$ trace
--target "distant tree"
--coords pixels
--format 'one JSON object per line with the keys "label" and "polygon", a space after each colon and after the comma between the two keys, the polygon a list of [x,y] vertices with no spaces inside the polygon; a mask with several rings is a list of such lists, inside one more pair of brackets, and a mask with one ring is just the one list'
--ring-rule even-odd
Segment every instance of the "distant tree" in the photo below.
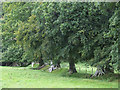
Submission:
{"label": "distant tree", "polygon": [[37,61],[39,61],[39,65],[42,66],[44,64],[43,60],[42,49],[42,45],[43,39],[45,36],[44,31],[44,27],[43,25],[45,24],[41,23],[40,22],[40,26],[38,23],[39,23],[35,15],[31,15],[28,20],[27,22],[22,22],[21,21],[20,26],[17,32],[16,31],[17,39],[18,43],[23,44],[25,49],[25,50],[29,51],[28,50],[32,53],[30,54],[34,56],[33,57],[37,58]]}
{"label": "distant tree", "polygon": [[[23,53],[25,52],[22,45],[17,45],[16,40],[16,34],[15,34],[19,27],[19,25],[18,27],[20,21],[26,21],[31,14],[30,11],[31,13],[31,8],[27,9],[27,11],[24,10],[29,6],[33,4],[31,3],[22,3],[24,2],[18,3],[19,2],[15,3],[17,2],[13,3],[15,2],[11,3],[3,3],[3,13],[4,17],[3,15],[2,26],[1,24],[2,28],[2,45],[3,59],[2,57],[4,63],[5,62],[13,62],[11,63],[17,62],[18,64],[20,63],[24,63],[20,61],[23,61],[21,60],[22,58]],[[27,15],[24,15],[25,13]],[[22,13],[23,15],[21,15]],[[25,12],[22,12],[23,11]],[[20,65],[21,67],[21,64]]]}
{"label": "distant tree", "polygon": [[61,48],[61,40],[62,36],[61,38],[61,33],[59,29],[59,24],[55,21],[57,21],[60,14],[59,11],[60,7],[59,9],[59,3],[53,2],[55,3],[49,3],[46,9],[48,9],[44,12],[43,13],[45,17],[45,27],[46,25],[45,31],[46,33],[46,37],[43,44],[44,49],[43,49],[45,57],[47,58],[45,59],[52,60],[53,64],[58,67],[60,67],[61,58],[59,56],[59,52]]}

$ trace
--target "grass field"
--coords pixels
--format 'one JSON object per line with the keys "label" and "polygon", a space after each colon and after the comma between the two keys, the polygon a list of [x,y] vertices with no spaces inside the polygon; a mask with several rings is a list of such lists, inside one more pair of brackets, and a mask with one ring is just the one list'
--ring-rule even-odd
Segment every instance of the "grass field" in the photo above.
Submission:
{"label": "grass field", "polygon": [[[89,69],[87,74],[85,74],[85,70],[84,68],[80,70],[80,73],[78,73],[71,75],[68,73],[67,72],[68,69],[64,68],[56,70],[51,73],[46,71],[46,69],[44,68],[41,70],[33,70],[28,67],[27,68],[23,67],[2,67],[1,65],[0,69],[2,70],[2,79],[1,77],[0,81],[2,84],[2,88],[118,88],[118,77],[115,75],[111,74],[98,77],[90,79],[89,76],[91,72]],[[65,65],[61,66],[64,67],[64,66]]]}

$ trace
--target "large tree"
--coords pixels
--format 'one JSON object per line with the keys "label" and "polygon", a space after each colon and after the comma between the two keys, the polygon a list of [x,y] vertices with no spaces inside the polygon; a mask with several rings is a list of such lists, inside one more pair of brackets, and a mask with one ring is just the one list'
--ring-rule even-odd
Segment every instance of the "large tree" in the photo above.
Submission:
{"label": "large tree", "polygon": [[[117,24],[113,22],[116,22],[115,19],[116,18],[117,18],[116,20],[119,20],[118,16],[119,17],[117,13],[119,12],[117,4],[118,5],[120,4],[116,3],[101,3],[97,6],[98,8],[98,9],[101,14],[99,17],[100,21],[99,23],[102,25],[100,25],[101,27],[95,30],[99,31],[98,32],[94,38],[93,40],[95,41],[94,44],[94,59],[93,64],[99,65],[100,66],[104,69],[106,73],[109,72],[114,72],[114,70],[117,70],[118,64],[118,35],[119,37],[118,33],[119,33],[117,29],[120,27],[116,27]],[[117,22],[118,23],[119,23],[119,21]]]}
{"label": "large tree", "polygon": [[90,30],[88,26],[89,23],[90,25],[89,18],[89,13],[90,9],[86,7],[90,7],[91,4],[89,3],[79,3],[73,2],[75,3],[59,3],[59,8],[60,8],[59,12],[60,14],[57,20],[55,21],[58,23],[59,27],[59,31],[61,35],[61,45],[60,43],[61,47],[60,54],[59,54],[65,61],[69,62],[69,71],[70,73],[74,73],[77,72],[75,67],[75,63],[80,60],[81,61],[83,60],[82,57],[83,56],[84,44],[86,41],[87,35],[86,35],[89,30]]}
{"label": "large tree", "polygon": [[18,43],[20,43],[24,45],[25,50],[30,51],[31,53],[32,56],[33,54],[33,58],[39,62],[39,66],[40,66],[44,65],[43,56],[42,47],[43,49],[42,45],[45,37],[45,21],[43,13],[47,4],[48,3],[35,3],[35,7],[32,11],[31,13],[32,13],[28,20],[26,22],[22,22],[21,21],[20,26],[17,32],[16,31],[17,39]]}
{"label": "large tree", "polygon": [[[4,3],[3,6],[4,7],[3,12],[4,13],[3,28],[2,32],[3,34],[3,52],[7,51],[7,53],[11,53],[9,51],[13,50],[15,47],[20,50],[21,47],[24,52],[22,56],[21,56],[23,62],[27,60],[29,55],[32,60],[36,60],[39,61],[41,67],[44,63],[44,61],[52,60],[54,64],[60,64],[61,60],[69,63],[69,72],[72,73],[76,73],[75,63],[79,62],[78,61],[86,63],[91,63],[91,65],[98,65],[102,66],[105,70],[107,72],[113,72],[113,70],[118,70],[119,68],[117,63],[118,63],[118,46],[119,31],[118,33],[119,27],[119,3],[87,3],[79,2],[65,3],[67,2],[61,3],[54,2],[48,3],[49,2],[26,3],[22,2],[24,3]],[[14,47],[13,48],[13,49],[7,49],[10,47]],[[17,45],[16,43],[17,40]]]}

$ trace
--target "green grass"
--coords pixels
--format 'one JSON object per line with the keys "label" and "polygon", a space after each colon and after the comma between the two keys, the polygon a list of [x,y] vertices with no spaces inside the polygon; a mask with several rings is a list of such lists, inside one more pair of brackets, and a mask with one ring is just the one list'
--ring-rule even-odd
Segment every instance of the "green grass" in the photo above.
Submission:
{"label": "green grass", "polygon": [[[88,71],[88,72],[86,75],[85,70],[86,70],[83,66],[83,70],[81,67],[81,71],[82,72],[71,75],[67,72],[68,70],[65,66],[67,66],[67,64],[62,64],[62,67],[64,67],[64,68],[56,70],[51,73],[47,71],[47,68],[48,66],[44,68],[41,70],[34,70],[30,69],[29,70],[30,66],[26,68],[24,67],[2,67],[1,65],[0,69],[2,69],[2,79],[1,77],[0,82],[2,82],[2,87],[5,88],[118,88],[118,77],[112,74],[102,76],[91,79],[90,80],[89,76],[91,72],[89,68]],[[78,69],[79,69],[78,65],[77,68]]]}

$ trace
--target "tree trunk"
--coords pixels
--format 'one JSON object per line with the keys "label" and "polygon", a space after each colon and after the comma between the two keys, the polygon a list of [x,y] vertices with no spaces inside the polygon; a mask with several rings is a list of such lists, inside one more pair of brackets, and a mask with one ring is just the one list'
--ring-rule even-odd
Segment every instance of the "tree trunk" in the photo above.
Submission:
{"label": "tree trunk", "polygon": [[112,68],[113,67],[108,64],[105,68],[105,73],[114,73],[114,69]]}
{"label": "tree trunk", "polygon": [[42,58],[42,54],[40,58],[39,56],[39,67],[42,67],[40,66],[44,65],[43,59]]}
{"label": "tree trunk", "polygon": [[56,65],[55,66],[55,67],[60,68],[61,66],[60,65],[60,61],[58,61]]}
{"label": "tree trunk", "polygon": [[57,64],[57,68],[58,68],[62,67],[60,65],[60,60]]}
{"label": "tree trunk", "polygon": [[70,74],[77,73],[77,71],[75,67],[75,65],[73,61],[70,61],[69,64],[69,72]]}
{"label": "tree trunk", "polygon": [[15,66],[13,67],[17,66],[17,62],[13,62],[12,66]]}
{"label": "tree trunk", "polygon": [[108,73],[114,73],[114,69],[113,68],[110,64],[111,57],[110,60],[107,61],[105,66],[104,67],[104,68],[105,71],[103,72]]}
{"label": "tree trunk", "polygon": [[44,65],[44,63],[42,57],[42,53],[41,56],[39,58],[39,68],[42,68],[40,67]]}
{"label": "tree trunk", "polygon": [[38,70],[44,67],[45,65],[43,61],[42,57],[43,56],[39,57],[39,67],[37,68]]}

